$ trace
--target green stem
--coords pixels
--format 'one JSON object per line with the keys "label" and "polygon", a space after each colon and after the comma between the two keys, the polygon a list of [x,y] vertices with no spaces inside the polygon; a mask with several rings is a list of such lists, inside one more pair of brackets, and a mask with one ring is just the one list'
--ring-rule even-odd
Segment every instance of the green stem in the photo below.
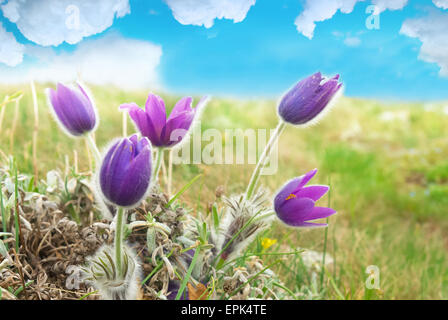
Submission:
{"label": "green stem", "polygon": [[246,192],[245,199],[248,200],[251,198],[256,188],[262,169],[264,166],[267,159],[270,155],[273,147],[278,140],[278,139],[285,128],[287,123],[280,121],[277,127],[272,135],[263,152],[259,159],[255,169],[253,173],[249,184]]}
{"label": "green stem", "polygon": [[[6,234],[7,230],[7,226],[6,217],[3,200],[3,194],[1,188],[0,189],[0,206],[2,221],[2,228],[4,233]],[[7,243],[5,243],[5,247],[8,249],[9,249]],[[7,237],[5,234],[4,239],[8,238]]]}
{"label": "green stem", "polygon": [[89,146],[94,155],[95,160],[96,164],[100,163],[101,159],[101,155],[95,142],[93,138],[92,133],[90,133],[86,135],[86,138]]}
{"label": "green stem", "polygon": [[[324,240],[324,247],[323,252],[321,277],[320,278],[321,290],[323,289],[324,275],[325,267],[326,253],[327,249],[328,231],[328,225],[325,229]],[[328,183],[328,184],[330,187],[330,189],[328,195],[328,207],[332,206],[331,205],[331,176],[329,176]],[[327,218],[326,220],[327,226],[329,222],[329,218]]]}
{"label": "green stem", "polygon": [[115,233],[115,255],[116,265],[119,275],[121,275],[122,271],[122,252],[123,230],[123,217],[125,212],[125,208],[119,207],[118,208]]}
{"label": "green stem", "polygon": [[153,171],[152,178],[152,182],[157,182],[158,178],[158,175],[160,170],[164,155],[164,149],[162,148],[158,148],[157,150],[156,163]]}
{"label": "green stem", "polygon": [[19,207],[18,200],[19,202],[18,195],[18,170],[15,164],[15,180],[14,193],[15,213],[14,217],[15,225],[15,243],[16,253],[18,254],[19,253],[21,234],[21,230],[19,212]]}

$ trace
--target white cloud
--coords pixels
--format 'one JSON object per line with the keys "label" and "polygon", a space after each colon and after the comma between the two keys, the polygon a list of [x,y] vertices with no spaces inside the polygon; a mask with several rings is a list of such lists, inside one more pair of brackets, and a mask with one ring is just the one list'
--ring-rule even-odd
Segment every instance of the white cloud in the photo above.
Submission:
{"label": "white cloud", "polygon": [[171,9],[176,20],[182,24],[187,25],[195,25],[200,26],[202,25],[207,28],[212,27],[216,18],[221,19],[228,19],[232,20],[236,23],[244,20],[251,6],[255,4],[256,0],[165,0],[165,1]]}
{"label": "white cloud", "polygon": [[448,9],[448,0],[433,0],[433,3],[438,7],[444,9]]}
{"label": "white cloud", "polygon": [[303,12],[296,18],[295,23],[298,31],[310,39],[312,39],[314,35],[314,31],[316,26],[316,22],[324,21],[330,19],[339,11],[346,14],[350,13],[353,11],[355,4],[360,0],[306,0]]}
{"label": "white cloud", "polygon": [[443,76],[448,77],[448,38],[446,35],[448,28],[448,13],[433,11],[427,17],[406,20],[403,24],[400,33],[413,38],[418,38],[422,43],[419,54],[419,58],[424,61],[438,64],[440,67],[440,75]]}
{"label": "white cloud", "polygon": [[79,72],[82,80],[88,83],[102,85],[113,85],[126,89],[145,88],[158,86],[157,66],[159,65],[162,54],[161,47],[150,42],[132,39],[126,39],[115,34],[110,34],[95,40],[91,39],[83,41],[73,52],[57,52],[50,48],[44,48],[32,45],[26,47],[26,55],[34,60],[32,64],[24,63],[16,68],[0,67],[0,83],[22,83],[32,79],[39,82],[70,82],[76,80]]}
{"label": "white cloud", "polygon": [[130,13],[129,0],[84,0],[80,1],[70,0],[11,0],[0,6],[4,16],[12,22],[16,24],[21,33],[28,39],[39,45],[48,46],[52,45],[56,46],[65,41],[70,44],[74,44],[79,42],[84,38],[102,32],[112,25],[115,17],[120,18]]}
{"label": "white cloud", "polygon": [[378,6],[379,13],[380,13],[386,10],[400,10],[404,8],[407,4],[409,0],[372,0],[372,4]]}
{"label": "white cloud", "polygon": [[17,42],[13,34],[9,32],[7,32],[0,21],[0,63],[3,63],[9,66],[15,66],[21,63],[23,59],[23,55],[25,48],[23,45]]}
{"label": "white cloud", "polygon": [[[306,0],[305,3],[303,12],[296,18],[295,22],[298,32],[312,40],[316,26],[316,22],[321,22],[330,19],[339,11],[342,13],[347,14],[351,13],[358,2],[362,2],[365,0]],[[387,10],[398,10],[403,8],[408,2],[408,0],[372,0],[372,4],[378,6],[378,13]]]}
{"label": "white cloud", "polygon": [[357,37],[348,37],[344,40],[344,44],[345,44],[350,47],[356,47],[360,45],[361,43],[361,39]]}

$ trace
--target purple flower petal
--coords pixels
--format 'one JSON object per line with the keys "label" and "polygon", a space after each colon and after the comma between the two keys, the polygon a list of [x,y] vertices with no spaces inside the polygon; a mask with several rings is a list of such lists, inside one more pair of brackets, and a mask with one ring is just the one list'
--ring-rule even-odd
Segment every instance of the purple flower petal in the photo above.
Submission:
{"label": "purple flower petal", "polygon": [[317,169],[314,169],[308,172],[304,175],[299,178],[300,179],[301,179],[299,184],[297,188],[297,189],[301,189],[302,188],[316,175],[317,171]]}
{"label": "purple flower petal", "polygon": [[285,94],[280,103],[278,109],[279,114],[284,121],[296,125],[305,124],[312,120],[324,110],[330,101],[335,95],[342,85],[339,81],[339,75],[336,76],[326,81],[319,72],[315,74],[302,80],[289,91]]}
{"label": "purple flower petal", "polygon": [[180,142],[184,137],[187,133],[192,123],[194,117],[194,113],[188,112],[184,112],[168,120],[167,123],[162,132],[161,138],[164,145],[168,146],[172,146]]}
{"label": "purple flower petal", "polygon": [[202,98],[194,110],[191,108],[192,102],[192,97],[185,97],[179,100],[176,104],[167,121],[166,116],[165,104],[162,99],[154,94],[150,94],[146,103],[145,112],[134,103],[121,105],[119,109],[128,109],[131,118],[140,132],[151,141],[153,146],[162,147],[172,147],[181,141],[185,136],[190,128],[198,109],[202,108],[208,99],[208,97]]}
{"label": "purple flower petal", "polygon": [[149,138],[155,146],[159,146],[163,144],[160,139],[160,134],[157,133],[155,129],[152,121],[149,117],[147,113],[137,105],[134,102],[129,104],[124,104],[120,106],[120,109],[127,109],[131,118],[142,135]]}
{"label": "purple flower petal", "polygon": [[119,187],[120,193],[117,197],[116,203],[124,207],[131,206],[140,201],[148,189],[151,177],[151,162],[147,160],[151,158],[151,152],[149,148],[145,148],[141,153],[137,155],[126,169],[127,174],[123,177]]}
{"label": "purple flower petal", "polygon": [[315,175],[318,169],[315,169],[298,178],[293,179],[283,186],[274,199],[274,209],[279,219],[290,226],[301,227],[319,227],[327,225],[325,224],[317,224],[307,222],[310,220],[320,219],[328,217],[336,213],[336,211],[330,208],[322,207],[315,207],[315,201],[319,200],[329,189],[329,187],[324,185],[313,185],[306,187],[305,186]]}
{"label": "purple flower petal", "polygon": [[313,220],[326,218],[336,213],[336,211],[330,208],[324,207],[314,207],[312,211],[306,216],[304,220],[308,221],[309,220]]}
{"label": "purple flower petal", "polygon": [[314,201],[308,198],[292,198],[287,200],[282,204],[278,213],[278,218],[288,225],[294,226],[304,221],[304,217],[308,215],[313,209],[314,205]]}
{"label": "purple flower petal", "polygon": [[126,207],[137,205],[145,194],[149,187],[151,176],[151,151],[149,142],[145,137],[139,141],[135,134],[129,138],[124,138],[112,145],[112,146],[106,154],[102,162],[99,177],[99,182],[101,191],[107,201],[119,206]]}
{"label": "purple flower petal", "polygon": [[296,191],[300,183],[301,179],[302,178],[296,178],[291,180],[286,184],[282,187],[282,188],[277,194],[274,200],[274,206],[276,211],[278,210],[283,203],[288,197],[288,196]]}
{"label": "purple flower petal", "polygon": [[94,107],[89,97],[86,92],[80,84],[75,88],[69,88],[60,83],[58,83],[56,90],[50,89],[47,91],[51,105],[53,109],[57,119],[64,129],[66,129],[68,133],[74,136],[79,136],[91,131],[95,128],[97,122],[96,119],[96,115]]}
{"label": "purple flower petal", "polygon": [[168,121],[173,118],[180,114],[187,112],[194,112],[194,111],[191,106],[192,106],[192,98],[190,97],[184,97],[177,102],[175,106],[171,112],[170,117],[169,115]]}
{"label": "purple flower petal", "polygon": [[133,144],[127,139],[123,139],[120,143],[114,146],[110,155],[106,155],[108,162],[103,161],[101,174],[102,182],[102,190],[104,194],[109,201],[119,205],[120,199],[120,195],[122,191],[119,187],[127,174],[126,170],[132,158],[133,152],[132,148]]}
{"label": "purple flower petal", "polygon": [[166,112],[164,101],[158,96],[153,94],[149,94],[148,98],[145,105],[145,111],[151,121],[156,134],[157,134],[159,137],[167,121]]}
{"label": "purple flower petal", "polygon": [[305,187],[294,193],[298,198],[302,197],[309,198],[315,201],[317,201],[324,195],[328,192],[329,188],[328,186],[322,185],[314,185],[312,186]]}

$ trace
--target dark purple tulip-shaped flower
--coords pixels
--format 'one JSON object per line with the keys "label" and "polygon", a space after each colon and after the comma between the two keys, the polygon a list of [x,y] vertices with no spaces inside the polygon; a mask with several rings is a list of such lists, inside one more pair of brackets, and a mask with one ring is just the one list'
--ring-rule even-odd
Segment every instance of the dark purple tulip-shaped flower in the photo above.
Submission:
{"label": "dark purple tulip-shaped flower", "polygon": [[316,207],[315,202],[319,200],[329,189],[329,187],[324,185],[314,185],[306,186],[307,183],[313,178],[317,171],[317,169],[315,169],[302,176],[289,181],[277,194],[274,200],[274,209],[279,219],[287,225],[297,227],[316,227],[327,226],[327,224],[309,222],[309,221],[328,217],[336,213],[336,211],[330,208],[324,207]]}
{"label": "dark purple tulip-shaped flower", "polygon": [[137,135],[134,135],[129,138],[123,138],[114,143],[107,152],[101,164],[99,175],[99,184],[101,192],[105,199],[112,204],[122,207],[132,207],[138,205],[146,193],[149,187],[151,178],[151,150],[150,143],[147,138],[138,139]]}
{"label": "dark purple tulip-shaped flower", "polygon": [[330,101],[340,89],[342,85],[339,81],[339,75],[329,79],[323,77],[320,72],[319,72],[297,83],[282,99],[279,105],[278,110],[279,114],[284,121],[296,125],[302,125],[307,123],[316,118],[326,108]]}
{"label": "dark purple tulip-shaped flower", "polygon": [[55,116],[63,129],[72,136],[80,136],[94,130],[97,124],[97,117],[94,105],[86,90],[78,83],[76,87],[72,88],[66,86],[58,82],[56,90],[50,88],[46,91]]}
{"label": "dark purple tulip-shaped flower", "polygon": [[168,118],[166,113],[165,104],[162,98],[153,94],[149,94],[144,110],[134,103],[120,105],[120,109],[127,109],[131,118],[142,135],[148,138],[154,146],[161,147],[171,147],[177,144],[182,140],[189,130],[198,110],[205,102],[206,98],[201,99],[196,108],[192,108],[192,97],[185,97],[178,101]]}

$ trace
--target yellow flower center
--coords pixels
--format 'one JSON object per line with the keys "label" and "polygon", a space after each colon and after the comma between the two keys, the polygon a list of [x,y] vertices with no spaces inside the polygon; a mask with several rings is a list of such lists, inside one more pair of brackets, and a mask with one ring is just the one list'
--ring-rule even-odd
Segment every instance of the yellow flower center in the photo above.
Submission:
{"label": "yellow flower center", "polygon": [[289,200],[290,199],[298,197],[297,196],[293,194],[291,194],[284,200]]}

